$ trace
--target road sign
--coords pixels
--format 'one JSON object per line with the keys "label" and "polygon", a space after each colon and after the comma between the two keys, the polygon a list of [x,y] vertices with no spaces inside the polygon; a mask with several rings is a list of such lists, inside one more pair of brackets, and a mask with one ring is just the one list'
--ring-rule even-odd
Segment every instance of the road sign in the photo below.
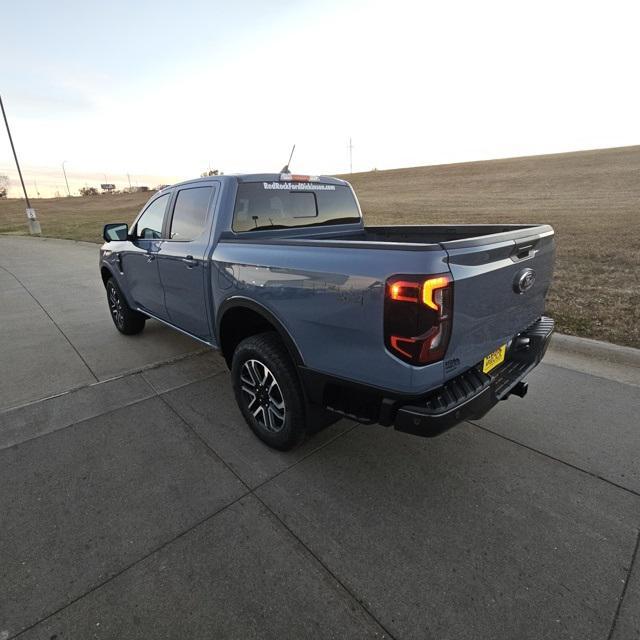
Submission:
{"label": "road sign", "polygon": [[41,227],[39,222],[37,218],[35,209],[31,207],[26,207],[26,213],[28,221],[29,230],[31,235],[41,235]]}

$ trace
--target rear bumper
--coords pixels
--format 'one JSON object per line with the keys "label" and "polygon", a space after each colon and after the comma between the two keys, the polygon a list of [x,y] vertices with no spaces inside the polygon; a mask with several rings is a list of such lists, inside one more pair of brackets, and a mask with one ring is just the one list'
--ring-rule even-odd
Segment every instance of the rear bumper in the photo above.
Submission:
{"label": "rear bumper", "polygon": [[462,421],[481,418],[499,401],[505,399],[511,394],[524,396],[527,389],[523,379],[540,362],[546,351],[554,328],[554,320],[543,316],[515,338],[507,352],[505,362],[487,374],[483,373],[481,363],[450,380],[446,384],[423,397],[399,406],[395,403],[384,411],[384,402],[380,418],[381,424],[393,424],[396,430],[426,437],[434,437]]}

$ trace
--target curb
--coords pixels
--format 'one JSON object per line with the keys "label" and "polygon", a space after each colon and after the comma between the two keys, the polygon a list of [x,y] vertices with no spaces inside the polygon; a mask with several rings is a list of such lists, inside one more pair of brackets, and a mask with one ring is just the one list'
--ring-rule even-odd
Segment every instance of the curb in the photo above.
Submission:
{"label": "curb", "polygon": [[640,349],[617,345],[610,343],[559,333],[554,333],[550,345],[549,349],[560,355],[562,353],[568,353],[587,357],[605,361],[609,363],[640,368]]}

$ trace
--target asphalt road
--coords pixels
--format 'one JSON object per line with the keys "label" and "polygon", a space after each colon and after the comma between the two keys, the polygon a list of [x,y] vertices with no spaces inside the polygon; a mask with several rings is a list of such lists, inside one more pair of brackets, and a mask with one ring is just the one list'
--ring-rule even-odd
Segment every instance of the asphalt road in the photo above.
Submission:
{"label": "asphalt road", "polygon": [[0,236],[0,640],[12,638],[292,638],[575,639],[627,640],[640,637],[640,563],[637,559],[640,521],[640,389],[637,371],[625,364],[603,363],[554,351],[531,376],[529,396],[504,402],[477,424],[466,423],[434,440],[420,439],[384,428],[339,421],[290,453],[271,452],[252,436],[236,408],[223,361],[190,340],[150,321],[142,336],[121,337],[111,324],[97,270],[95,245]]}

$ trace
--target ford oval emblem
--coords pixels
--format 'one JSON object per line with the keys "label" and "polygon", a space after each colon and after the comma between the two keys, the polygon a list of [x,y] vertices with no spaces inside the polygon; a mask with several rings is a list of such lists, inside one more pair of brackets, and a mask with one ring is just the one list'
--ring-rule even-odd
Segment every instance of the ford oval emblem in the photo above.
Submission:
{"label": "ford oval emblem", "polygon": [[513,287],[515,292],[519,294],[523,294],[530,289],[531,289],[535,282],[536,276],[535,271],[530,268],[526,268],[518,273],[515,277]]}

